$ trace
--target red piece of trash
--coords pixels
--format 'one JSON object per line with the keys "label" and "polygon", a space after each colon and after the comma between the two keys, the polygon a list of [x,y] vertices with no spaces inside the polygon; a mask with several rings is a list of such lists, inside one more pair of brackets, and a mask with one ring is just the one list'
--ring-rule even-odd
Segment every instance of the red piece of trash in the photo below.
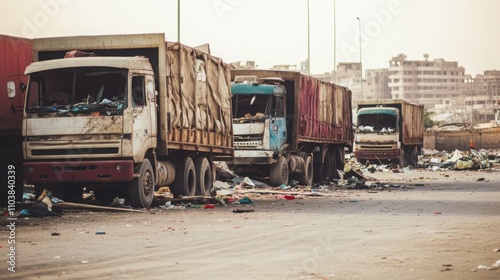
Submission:
{"label": "red piece of trash", "polygon": [[296,198],[292,195],[286,195],[283,197],[287,200],[293,200]]}
{"label": "red piece of trash", "polygon": [[213,209],[216,207],[212,204],[206,204],[205,206],[204,204],[204,209]]}
{"label": "red piece of trash", "polygon": [[434,212],[434,214],[443,214],[440,212]]}

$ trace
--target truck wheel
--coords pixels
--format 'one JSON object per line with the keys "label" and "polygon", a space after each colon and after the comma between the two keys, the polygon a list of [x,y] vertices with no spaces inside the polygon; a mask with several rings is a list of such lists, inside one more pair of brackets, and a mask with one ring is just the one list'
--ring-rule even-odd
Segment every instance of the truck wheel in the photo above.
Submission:
{"label": "truck wheel", "polygon": [[305,170],[301,173],[299,174],[298,179],[299,184],[309,186],[307,185],[311,185],[313,181],[313,173],[314,175],[313,168],[313,161],[311,156],[305,155]]}
{"label": "truck wheel", "polygon": [[277,186],[283,184],[288,184],[289,174],[288,164],[286,158],[282,156],[281,155],[277,162],[271,165],[270,182],[271,186]]}
{"label": "truck wheel", "polygon": [[398,161],[399,161],[398,163],[400,167],[400,168],[404,168],[405,166],[405,150],[401,149],[400,150],[400,155]]}
{"label": "truck wheel", "polygon": [[334,152],[328,151],[327,152],[325,155],[324,163],[321,165],[322,169],[322,175],[325,181],[326,179],[331,180],[333,175],[333,172],[335,169],[334,163],[335,164],[333,153]]}
{"label": "truck wheel", "polygon": [[335,172],[336,176],[335,178],[339,178],[339,176],[337,170],[339,170],[344,171],[345,165],[345,151],[344,147],[340,147],[338,148],[337,148],[334,154],[334,160],[336,163],[336,168]]}
{"label": "truck wheel", "polygon": [[176,168],[176,175],[174,185],[174,195],[179,196],[179,195],[186,196],[194,196],[196,192],[196,175],[195,166],[193,160],[188,156],[187,156],[181,160],[180,168]]}
{"label": "truck wheel", "polygon": [[411,165],[413,167],[417,167],[418,163],[418,151],[417,153],[418,148],[415,146],[411,148],[409,159],[409,165]]}
{"label": "truck wheel", "polygon": [[[339,165],[337,157],[338,152],[334,151],[333,151],[327,155],[330,157],[330,163],[331,163],[329,171],[329,176],[330,180],[337,179],[339,178],[339,173],[338,175],[337,169],[339,169]],[[343,168],[342,169],[343,171]]]}
{"label": "truck wheel", "polygon": [[141,165],[140,164],[139,176],[138,178],[134,178],[132,182],[129,183],[129,196],[132,206],[146,208],[150,206],[153,200],[154,195],[155,183],[155,179],[152,167],[149,159],[145,158]]}
{"label": "truck wheel", "polygon": [[206,157],[199,157],[195,159],[196,180],[197,183],[196,192],[197,195],[210,196],[210,193],[213,186],[213,175],[209,161]]}

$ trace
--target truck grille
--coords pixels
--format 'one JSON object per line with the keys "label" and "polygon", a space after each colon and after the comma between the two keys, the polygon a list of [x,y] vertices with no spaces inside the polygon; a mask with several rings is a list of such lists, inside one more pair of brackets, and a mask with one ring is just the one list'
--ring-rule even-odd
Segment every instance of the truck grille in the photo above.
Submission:
{"label": "truck grille", "polygon": [[234,146],[237,147],[254,147],[262,145],[262,141],[246,141],[244,142],[234,142]]}
{"label": "truck grille", "polygon": [[391,145],[360,145],[361,150],[362,149],[379,150],[385,150],[392,149],[395,147]]}
{"label": "truck grille", "polygon": [[104,154],[118,154],[119,150],[118,148],[91,148],[87,149],[46,149],[32,150],[31,152],[33,156],[39,156],[60,155],[81,155]]}

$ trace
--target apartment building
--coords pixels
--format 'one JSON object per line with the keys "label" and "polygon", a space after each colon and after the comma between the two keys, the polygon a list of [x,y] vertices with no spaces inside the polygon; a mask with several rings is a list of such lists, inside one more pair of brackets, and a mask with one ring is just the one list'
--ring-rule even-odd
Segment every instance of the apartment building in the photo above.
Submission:
{"label": "apartment building", "polygon": [[464,83],[467,78],[464,68],[458,65],[458,62],[452,62],[439,58],[430,61],[427,54],[424,55],[424,60],[408,60],[405,54],[400,54],[390,59],[389,74],[389,86],[392,98],[397,99],[405,99],[417,103],[422,104],[427,108],[431,108],[438,104],[442,104],[444,99],[457,99],[464,98]]}
{"label": "apartment building", "polygon": [[[500,70],[486,70],[481,74],[477,74],[475,78],[469,77],[466,81],[464,104],[471,116],[474,116],[473,122],[475,123],[482,122],[480,123],[488,122],[495,119],[495,114],[498,114],[500,107]],[[473,112],[469,111],[473,109]]]}

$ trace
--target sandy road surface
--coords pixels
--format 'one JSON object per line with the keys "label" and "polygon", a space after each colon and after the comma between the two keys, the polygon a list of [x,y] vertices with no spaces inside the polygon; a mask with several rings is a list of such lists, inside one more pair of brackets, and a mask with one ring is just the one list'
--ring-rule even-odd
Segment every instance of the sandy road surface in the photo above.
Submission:
{"label": "sandy road surface", "polygon": [[[1,279],[500,279],[500,270],[477,269],[481,265],[491,268],[500,258],[500,252],[493,251],[500,248],[500,171],[456,171],[434,172],[415,170],[409,173],[375,173],[367,175],[376,179],[397,184],[402,187],[387,191],[347,190],[335,192],[334,197],[300,199],[285,201],[267,195],[251,197],[256,203],[248,206],[240,205],[218,206],[214,209],[158,210],[151,213],[68,212],[62,217],[31,218],[18,220],[16,226],[16,273],[7,271],[8,231],[3,218],[0,234]],[[230,209],[254,209],[253,213],[232,213]],[[105,231],[104,235],[95,234],[99,231]]]}

